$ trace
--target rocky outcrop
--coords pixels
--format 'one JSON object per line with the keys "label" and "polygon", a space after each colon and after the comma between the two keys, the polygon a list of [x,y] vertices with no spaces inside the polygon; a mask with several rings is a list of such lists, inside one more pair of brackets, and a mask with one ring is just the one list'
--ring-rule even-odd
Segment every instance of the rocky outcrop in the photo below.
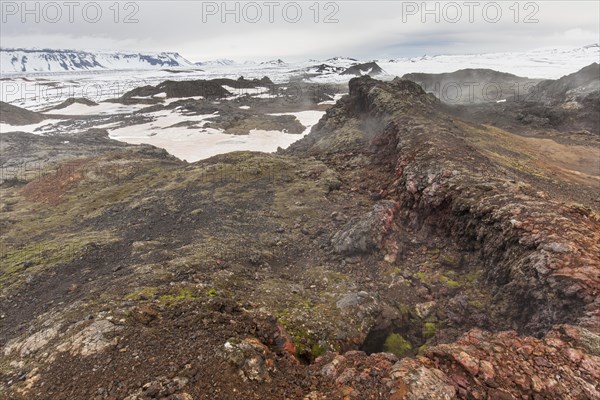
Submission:
{"label": "rocky outcrop", "polygon": [[352,255],[369,252],[374,250],[389,251],[392,257],[395,252],[392,242],[387,237],[391,230],[389,225],[391,225],[398,207],[394,202],[388,201],[382,201],[374,206],[372,211],[362,218],[355,218],[346,225],[332,237],[332,246],[337,253],[348,255]]}
{"label": "rocky outcrop", "polygon": [[384,73],[383,69],[375,62],[367,62],[369,63],[356,64],[344,70],[341,74],[345,75],[364,76],[362,75],[374,76],[379,75]]}
{"label": "rocky outcrop", "polygon": [[273,369],[274,362],[273,355],[267,347],[255,338],[247,338],[240,342],[234,340],[226,341],[220,354],[223,358],[240,372],[241,377],[245,380],[250,380],[260,382],[269,382],[271,379],[269,371]]}
{"label": "rocky outcrop", "polygon": [[383,142],[381,131],[385,129],[393,129],[393,124],[390,124],[393,114],[404,111],[408,115],[414,112],[416,118],[429,110],[440,101],[432,95],[426,93],[420,86],[413,82],[397,78],[387,83],[365,77],[361,79],[352,79],[349,84],[349,94],[338,101],[335,106],[327,110],[325,115],[305,138],[292,144],[287,150],[286,154],[309,155],[316,155],[333,154],[349,151],[365,152],[371,154],[379,152],[373,159],[377,164],[390,156],[389,151],[395,151],[396,144]]}
{"label": "rocky outcrop", "polygon": [[[572,74],[563,77],[557,80],[545,80],[534,85],[529,82],[518,84],[520,91],[508,88],[508,97],[502,97],[503,102],[498,103],[494,102],[465,107],[457,107],[451,111],[462,117],[512,130],[536,133],[541,130],[546,134],[553,130],[563,133],[589,134],[595,141],[600,134],[600,119],[597,111],[600,107],[600,64],[594,63]],[[458,100],[449,103],[462,104]],[[494,100],[499,100],[495,96],[490,97]]]}
{"label": "rocky outcrop", "polygon": [[324,64],[315,65],[306,69],[307,73],[324,74],[341,73],[346,70],[344,67],[335,66],[323,63]]}
{"label": "rocky outcrop", "polygon": [[507,99],[519,94],[524,94],[540,81],[488,69],[462,69],[454,72],[434,74],[430,73],[411,73],[403,75],[402,78],[416,82],[428,92],[436,95],[441,101],[451,104],[464,104],[493,103]]}
{"label": "rocky outcrop", "polygon": [[[392,180],[381,185],[386,198],[398,202],[397,219],[413,229],[451,237],[465,249],[480,257],[483,275],[494,293],[494,306],[488,312],[502,317],[520,332],[495,333],[472,331],[456,343],[434,347],[415,359],[402,359],[391,374],[399,379],[390,399],[453,398],[516,398],[523,396],[534,398],[597,398],[599,394],[597,344],[585,345],[572,337],[585,337],[584,343],[596,343],[600,316],[600,234],[600,218],[590,207],[562,202],[563,194],[559,186],[552,187],[533,173],[525,170],[517,171],[490,158],[477,143],[487,128],[458,122],[449,117],[440,106],[413,83],[401,80],[385,83],[363,77],[350,80],[350,96],[328,112],[309,136],[293,146],[289,152],[325,158],[339,149],[349,150],[338,138],[352,126],[356,152],[362,146],[372,153],[373,162],[387,163],[394,172]],[[360,235],[361,240],[349,240],[359,231],[355,222],[337,233],[332,244],[336,251],[366,248],[367,232]],[[347,372],[343,369],[333,379],[349,374],[358,386],[360,371]],[[370,118],[379,121],[379,125],[369,125]],[[502,151],[499,143],[495,151]],[[543,339],[520,335],[534,335]]]}
{"label": "rocky outcrop", "polygon": [[546,80],[541,82],[533,88],[527,97],[527,101],[533,101],[551,105],[562,104],[583,100],[587,96],[600,90],[600,65],[597,63],[593,63],[574,73],[562,77],[556,80]]}
{"label": "rocky outcrop", "polygon": [[600,67],[599,63],[594,63],[577,72],[563,77],[557,80],[549,80],[538,83],[523,99],[519,98],[506,106],[516,113],[516,119],[526,125],[531,125],[537,127],[551,127],[561,130],[585,130],[595,134],[600,134],[600,122],[598,116],[598,110],[600,106]]}
{"label": "rocky outcrop", "polygon": [[600,398],[600,389],[597,383],[600,377],[599,336],[584,329],[571,326],[558,326],[541,339],[519,336],[516,332],[508,331],[494,334],[478,330],[471,330],[454,343],[440,345],[427,350],[415,358],[404,358],[399,361],[391,355],[382,353],[369,356],[360,352],[349,352],[343,355],[329,354],[318,359],[312,368],[335,384],[352,399],[368,398],[373,392],[386,393],[383,397],[395,400],[508,399],[528,398],[535,399],[564,399],[568,398],[593,399]]}
{"label": "rocky outcrop", "polygon": [[302,134],[306,128],[299,122],[295,116],[291,115],[253,115],[250,113],[237,111],[233,111],[224,115],[218,116],[204,126],[219,129],[228,134],[241,135],[247,135],[253,130],[257,130],[276,131],[293,134]]}
{"label": "rocky outcrop", "polygon": [[[483,128],[464,126],[454,123],[422,89],[410,81],[398,80],[386,84],[364,76],[350,81],[350,95],[346,102],[330,110],[309,136],[290,148],[293,153],[323,154],[335,148],[335,138],[360,120],[376,119],[381,124],[369,130],[355,130],[356,142],[368,145],[378,162],[388,162],[395,171],[395,179],[387,185],[388,198],[398,200],[401,219],[415,229],[445,232],[464,246],[480,253],[486,279],[497,288],[498,310],[515,322],[523,332],[540,334],[556,323],[597,318],[600,282],[596,274],[600,267],[600,219],[593,211],[567,205],[551,199],[535,188],[536,180],[522,173],[520,182],[510,181],[503,166],[494,164],[472,149],[472,141]],[[349,228],[335,236],[334,245],[336,251],[349,250],[348,243],[352,232]]]}
{"label": "rocky outcrop", "polygon": [[219,79],[205,80],[183,81],[173,81],[167,80],[155,86],[145,86],[134,89],[124,94],[118,101],[128,103],[138,101],[141,99],[159,95],[163,93],[169,98],[180,98],[200,96],[207,98],[222,98],[232,95],[222,86],[226,86],[238,89],[247,89],[259,87],[270,87],[274,83],[267,77],[256,79],[248,80],[241,77],[237,80],[231,79]]}
{"label": "rocky outcrop", "polygon": [[53,110],[63,109],[73,104],[80,104],[88,106],[93,106],[97,105],[97,103],[88,99],[84,98],[73,98],[71,97],[66,100],[58,105],[55,106],[50,109]]}

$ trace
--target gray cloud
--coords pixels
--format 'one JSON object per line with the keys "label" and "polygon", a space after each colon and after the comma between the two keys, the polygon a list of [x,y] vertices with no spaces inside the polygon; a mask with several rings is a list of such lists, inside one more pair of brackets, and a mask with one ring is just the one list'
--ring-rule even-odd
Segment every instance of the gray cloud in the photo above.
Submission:
{"label": "gray cloud", "polygon": [[[515,51],[544,47],[574,47],[598,42],[600,6],[596,1],[543,1],[518,3],[519,14],[509,7],[515,2],[480,2],[473,10],[473,22],[469,21],[469,8],[465,2],[426,2],[425,7],[432,12],[424,14],[421,2],[379,1],[294,2],[284,1],[229,2],[159,1],[122,1],[114,8],[115,2],[72,2],[70,7],[65,1],[47,2],[26,2],[28,13],[23,8],[23,2],[2,0],[2,47],[33,47],[149,51],[177,51],[192,61],[219,58],[232,58],[237,60],[279,58],[294,60],[342,55],[369,58],[415,56],[426,54],[440,54]],[[500,7],[502,15],[494,24],[496,5]],[[539,22],[526,23],[525,18],[530,15]],[[127,15],[138,22],[125,23]],[[293,23],[299,7],[302,15]],[[226,9],[238,11],[227,14]],[[72,13],[69,21],[69,6]]]}

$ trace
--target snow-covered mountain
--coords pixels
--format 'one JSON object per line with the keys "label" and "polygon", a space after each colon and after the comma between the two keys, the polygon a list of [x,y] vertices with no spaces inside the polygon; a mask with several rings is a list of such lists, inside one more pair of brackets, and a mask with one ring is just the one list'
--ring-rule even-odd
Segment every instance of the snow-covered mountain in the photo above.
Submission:
{"label": "snow-covered mountain", "polygon": [[277,65],[281,66],[282,65],[287,65],[285,64],[287,63],[280,59],[276,59],[278,60],[272,60],[259,63],[262,65]]}
{"label": "snow-covered mountain", "polygon": [[335,56],[324,61],[325,63],[336,64],[345,64],[359,62],[359,60],[354,58],[348,57]]}
{"label": "snow-covered mountain", "polygon": [[236,63],[234,60],[228,59],[214,59],[216,60],[211,60],[199,62],[196,62],[195,65],[204,66],[223,66],[232,65]]}
{"label": "snow-covered mountain", "polygon": [[243,75],[261,77],[267,74],[273,79],[286,80],[291,71],[303,70],[312,75],[312,81],[347,81],[350,75],[342,75],[341,72],[355,65],[368,62],[375,62],[390,76],[401,76],[408,73],[445,73],[467,68],[492,69],[531,78],[555,79],[599,60],[600,54],[600,45],[592,44],[587,46],[570,49],[555,49],[549,48],[518,52],[444,55],[427,55],[413,58],[373,59],[358,60],[350,57],[335,57],[319,61],[285,62],[279,58],[265,62],[251,61],[240,63],[227,59],[212,60],[194,64],[190,62],[177,53],[148,53],[29,49],[0,49],[1,73],[18,74],[68,72],[135,70],[158,70],[166,68],[187,67],[194,73],[199,73],[198,66],[207,74],[215,77]]}
{"label": "snow-covered mountain", "polygon": [[173,52],[146,53],[110,52],[95,52],[72,50],[5,48],[0,50],[0,69],[2,73],[62,72],[67,71],[121,70],[128,69],[149,69],[169,67],[193,66],[190,62],[177,53]]}
{"label": "snow-covered mountain", "polygon": [[465,68],[484,68],[531,78],[555,79],[578,70],[600,59],[600,45],[598,43],[576,48],[544,48],[527,51],[515,52],[468,54],[444,55],[425,55],[421,57],[409,58],[400,58],[389,60],[375,60],[389,74],[401,76],[407,73],[421,72],[428,73],[442,73],[451,72]]}

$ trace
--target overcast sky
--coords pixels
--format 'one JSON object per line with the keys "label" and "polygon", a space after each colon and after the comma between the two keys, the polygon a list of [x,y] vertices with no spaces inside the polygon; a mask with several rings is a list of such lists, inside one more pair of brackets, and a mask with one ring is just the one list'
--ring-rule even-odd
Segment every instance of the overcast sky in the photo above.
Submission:
{"label": "overcast sky", "polygon": [[525,50],[549,47],[576,47],[600,42],[599,1],[499,1],[495,2],[483,1],[427,2],[424,9],[422,1],[300,1],[212,2],[190,1],[103,1],[91,2],[83,1],[29,2],[1,0],[1,48],[22,47],[82,49],[87,50],[176,51],[192,62],[227,57],[237,61],[279,58],[289,61],[326,58],[339,55],[360,58],[412,57],[427,54],[455,54]]}

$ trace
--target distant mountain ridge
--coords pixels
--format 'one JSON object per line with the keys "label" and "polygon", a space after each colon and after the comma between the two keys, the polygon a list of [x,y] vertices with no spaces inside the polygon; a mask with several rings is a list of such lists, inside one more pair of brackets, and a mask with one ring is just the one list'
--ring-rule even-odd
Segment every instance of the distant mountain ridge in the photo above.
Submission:
{"label": "distant mountain ridge", "polygon": [[[527,51],[465,54],[428,55],[412,58],[358,59],[345,56],[338,56],[322,60],[304,60],[286,61],[275,58],[267,61],[253,60],[239,62],[228,58],[206,59],[193,64],[176,52],[127,52],[99,51],[93,50],[0,48],[0,69],[3,74],[55,73],[97,71],[173,69],[169,72],[178,72],[187,69],[197,71],[204,66],[213,70],[230,68],[243,76],[253,72],[249,69],[268,67],[271,74],[275,73],[288,74],[290,70],[304,70],[322,83],[327,80],[343,81],[352,76],[362,75],[365,71],[341,76],[341,72],[359,64],[376,63],[383,72],[378,75],[401,76],[411,73],[449,73],[466,68],[477,69],[489,69],[535,79],[555,79],[599,60],[600,54],[600,47],[598,43],[576,48],[544,48]],[[259,77],[265,74],[259,70],[254,77]],[[248,67],[249,71],[243,71],[243,67]]]}
{"label": "distant mountain ridge", "polygon": [[78,71],[111,70],[132,69],[148,69],[168,67],[179,67],[192,66],[193,64],[176,52],[97,52],[63,49],[34,49],[12,48],[0,48],[0,69],[2,73],[24,73]]}
{"label": "distant mountain ridge", "polygon": [[237,63],[233,60],[229,59],[217,59],[213,60],[210,60],[198,62],[195,63],[195,65],[204,66],[214,66],[212,65],[220,66],[224,66],[236,64]]}

